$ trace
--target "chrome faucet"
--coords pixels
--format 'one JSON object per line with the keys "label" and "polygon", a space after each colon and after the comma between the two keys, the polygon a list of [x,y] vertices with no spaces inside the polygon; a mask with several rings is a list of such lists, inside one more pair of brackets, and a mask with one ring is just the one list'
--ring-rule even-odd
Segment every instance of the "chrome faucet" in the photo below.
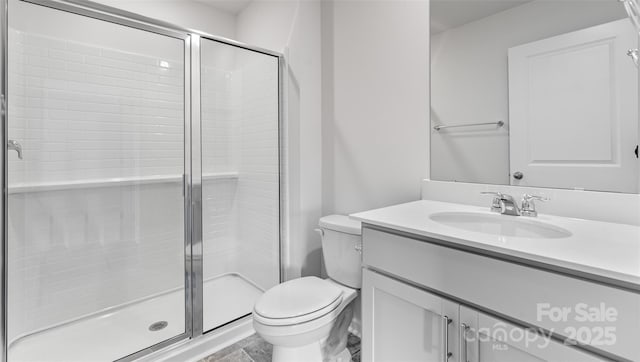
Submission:
{"label": "chrome faucet", "polygon": [[521,212],[522,216],[537,217],[538,214],[535,205],[534,200],[543,201],[547,201],[550,199],[544,197],[533,195],[527,194],[523,195]]}
{"label": "chrome faucet", "polygon": [[483,194],[489,194],[495,196],[492,202],[491,211],[494,212],[498,212],[504,215],[519,216],[522,214],[515,200],[511,195],[505,194],[498,192],[480,192]]}
{"label": "chrome faucet", "polygon": [[534,201],[549,201],[549,198],[534,195],[524,194],[523,196],[521,209],[517,204],[515,200],[512,196],[498,192],[481,192],[481,194],[495,195],[492,201],[491,210],[493,212],[500,213],[505,215],[520,216],[537,217],[537,213]]}
{"label": "chrome faucet", "polygon": [[21,161],[23,157],[22,154],[22,148],[21,144],[14,140],[8,140],[7,142],[7,146],[8,150],[14,150],[17,152],[18,156],[18,157]]}

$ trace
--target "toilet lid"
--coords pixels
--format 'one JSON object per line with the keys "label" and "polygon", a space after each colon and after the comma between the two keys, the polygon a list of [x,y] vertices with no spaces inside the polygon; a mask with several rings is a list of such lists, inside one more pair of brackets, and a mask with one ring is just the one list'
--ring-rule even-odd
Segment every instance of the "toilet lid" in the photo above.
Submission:
{"label": "toilet lid", "polygon": [[281,320],[280,322],[274,321],[274,324],[287,324],[284,320],[295,320],[299,323],[317,318],[336,308],[342,300],[342,290],[335,285],[317,277],[305,277],[288,281],[272,288],[266,292],[259,298],[254,307],[254,312],[260,316],[272,320]]}

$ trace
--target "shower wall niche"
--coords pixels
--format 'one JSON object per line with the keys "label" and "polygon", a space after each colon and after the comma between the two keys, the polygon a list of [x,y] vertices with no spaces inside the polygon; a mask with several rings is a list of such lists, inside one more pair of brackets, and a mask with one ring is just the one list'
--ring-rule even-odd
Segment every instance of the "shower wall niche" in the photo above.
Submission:
{"label": "shower wall niche", "polygon": [[[8,361],[107,361],[133,358],[156,347],[199,335],[192,321],[202,321],[204,333],[250,315],[254,300],[265,290],[280,282],[280,88],[280,55],[222,40],[128,18],[129,14],[112,17],[108,11],[86,13],[60,0],[45,6],[18,0],[10,0],[8,35],[8,136],[22,151],[8,150],[7,175],[7,298],[6,302]],[[202,198],[193,190],[201,178]],[[201,204],[201,221],[193,205]],[[201,251],[193,240],[203,240]]]}

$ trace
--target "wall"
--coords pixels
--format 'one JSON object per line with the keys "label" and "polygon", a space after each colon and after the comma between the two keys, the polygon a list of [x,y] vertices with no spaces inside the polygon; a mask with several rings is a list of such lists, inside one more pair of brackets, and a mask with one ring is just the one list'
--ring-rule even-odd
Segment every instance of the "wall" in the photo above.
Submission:
{"label": "wall", "polygon": [[323,11],[323,159],[322,163],[323,191],[323,213],[348,213],[420,199],[420,180],[428,175],[429,63],[429,7],[427,1],[326,1]]}
{"label": "wall", "polygon": [[295,0],[287,1],[253,1],[237,15],[236,40],[249,44],[284,53],[289,46],[295,23],[297,21],[299,2]]}
{"label": "wall", "polygon": [[288,62],[286,91],[287,95],[287,152],[288,158],[286,163],[287,173],[288,232],[289,246],[285,248],[286,279],[296,278],[302,275],[320,275],[321,265],[320,237],[313,231],[321,215],[321,155],[320,60],[320,1],[257,1],[252,3],[238,15],[237,40],[247,43],[286,53]]}
{"label": "wall", "polygon": [[164,21],[189,29],[198,30],[210,34],[225,37],[231,39],[235,38],[236,19],[235,15],[225,12],[195,1],[189,0],[96,0],[96,2],[155,19]]}
{"label": "wall", "polygon": [[578,11],[574,2],[548,1],[541,0],[528,3],[432,36],[431,125],[444,124],[505,121],[506,125],[498,129],[487,127],[437,131],[431,130],[431,179],[448,180],[497,184],[509,184],[509,142],[507,50],[511,47],[626,17],[622,4],[606,0],[581,2]]}

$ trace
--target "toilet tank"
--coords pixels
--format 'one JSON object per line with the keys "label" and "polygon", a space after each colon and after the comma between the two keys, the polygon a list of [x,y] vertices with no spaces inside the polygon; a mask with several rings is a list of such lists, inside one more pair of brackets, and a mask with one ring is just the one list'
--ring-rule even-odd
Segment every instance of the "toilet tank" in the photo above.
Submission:
{"label": "toilet tank", "polygon": [[361,251],[362,245],[362,239],[361,222],[350,219],[347,215],[331,215],[320,218],[319,225],[322,231],[322,248],[326,272],[331,279],[350,287],[360,289],[362,282],[362,271],[361,267],[362,255]]}

